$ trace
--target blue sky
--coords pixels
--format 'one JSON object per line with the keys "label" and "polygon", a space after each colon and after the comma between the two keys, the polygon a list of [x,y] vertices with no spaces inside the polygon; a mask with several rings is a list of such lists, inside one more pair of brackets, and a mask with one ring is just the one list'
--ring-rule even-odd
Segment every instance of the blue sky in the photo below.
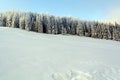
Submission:
{"label": "blue sky", "polygon": [[35,12],[40,13],[47,13],[52,14],[58,16],[70,16],[86,20],[102,20],[106,18],[109,14],[110,11],[111,13],[113,9],[113,12],[116,7],[119,8],[120,0],[0,0],[0,11],[14,10],[27,11]]}

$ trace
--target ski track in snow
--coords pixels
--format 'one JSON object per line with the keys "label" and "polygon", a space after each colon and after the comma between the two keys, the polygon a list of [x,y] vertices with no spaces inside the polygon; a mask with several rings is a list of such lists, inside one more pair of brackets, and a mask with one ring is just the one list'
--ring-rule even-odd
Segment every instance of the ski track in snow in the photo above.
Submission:
{"label": "ski track in snow", "polygon": [[53,80],[120,80],[120,70],[117,66],[117,68],[110,67],[109,65],[106,65],[100,62],[101,63],[97,62],[82,62],[82,65],[86,65],[86,67],[90,67],[93,66],[91,67],[100,66],[99,70],[98,67],[96,70],[96,68],[89,70],[91,71],[87,70],[89,71],[85,70],[80,69],[82,70],[72,70],[68,72],[64,73],[66,72],[62,73],[58,72],[60,73],[54,73],[52,76]]}
{"label": "ski track in snow", "polygon": [[120,58],[120,43],[115,41],[105,40],[101,40],[97,39],[89,38],[74,36],[67,36],[57,35],[43,34],[32,32],[21,30],[20,29],[6,28],[0,27],[0,80],[120,80],[120,62],[119,64]]}

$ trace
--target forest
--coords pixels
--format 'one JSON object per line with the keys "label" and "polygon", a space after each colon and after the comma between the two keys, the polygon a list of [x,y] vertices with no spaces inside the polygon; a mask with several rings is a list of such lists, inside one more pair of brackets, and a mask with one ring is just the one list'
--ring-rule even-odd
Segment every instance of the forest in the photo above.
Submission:
{"label": "forest", "polygon": [[6,12],[1,12],[0,15],[0,26],[9,27],[24,29],[24,30],[37,32],[39,33],[56,34],[61,34],[66,35],[66,34],[82,36],[90,37],[95,38],[110,40],[120,41],[120,23],[119,25],[116,21],[115,24],[109,23],[105,23],[97,21],[88,21],[77,19],[79,18],[67,17],[55,16],[48,14],[41,14],[29,12],[13,11],[8,11]]}

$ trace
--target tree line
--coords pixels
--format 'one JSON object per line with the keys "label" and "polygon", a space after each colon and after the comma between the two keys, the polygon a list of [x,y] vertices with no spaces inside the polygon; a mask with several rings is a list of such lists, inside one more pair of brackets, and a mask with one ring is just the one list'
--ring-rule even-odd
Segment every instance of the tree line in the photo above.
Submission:
{"label": "tree line", "polygon": [[78,19],[70,17],[63,17],[55,16],[47,14],[41,14],[29,12],[12,11],[10,11],[6,12],[0,13],[0,26],[10,27],[24,29],[29,31],[33,31],[41,33],[56,34],[68,34],[82,36],[97,38],[104,39],[108,39],[113,40],[120,41],[120,25],[117,23],[113,24],[109,23],[109,24],[96,21],[85,21]]}

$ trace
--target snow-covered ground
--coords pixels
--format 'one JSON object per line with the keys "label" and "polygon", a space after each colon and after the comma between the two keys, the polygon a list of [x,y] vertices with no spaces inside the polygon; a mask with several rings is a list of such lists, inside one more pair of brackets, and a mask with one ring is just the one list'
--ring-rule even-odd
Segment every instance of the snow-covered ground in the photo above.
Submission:
{"label": "snow-covered ground", "polygon": [[75,36],[52,35],[47,34],[43,34],[32,32],[30,32],[18,29],[5,27],[0,27],[0,80],[120,80],[120,42],[107,40],[103,40],[90,38]]}

